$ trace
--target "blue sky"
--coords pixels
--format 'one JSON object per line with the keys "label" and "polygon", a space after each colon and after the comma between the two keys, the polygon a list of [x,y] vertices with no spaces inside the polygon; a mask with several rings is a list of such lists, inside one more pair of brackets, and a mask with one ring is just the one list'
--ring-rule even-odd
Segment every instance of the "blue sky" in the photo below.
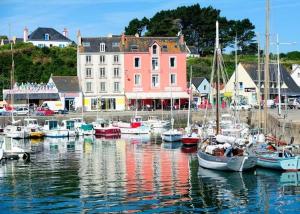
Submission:
{"label": "blue sky", "polygon": [[[22,38],[24,26],[27,26],[31,32],[38,27],[52,27],[61,32],[66,26],[70,33],[70,38],[75,40],[77,30],[80,29],[83,36],[104,36],[110,33],[115,34],[120,34],[131,19],[136,18],[141,18],[145,16],[149,18],[162,9],[173,9],[179,6],[188,5],[199,3],[202,7],[210,5],[221,10],[221,15],[225,16],[229,19],[238,19],[249,18],[256,27],[256,31],[262,35],[261,41],[263,42],[263,37],[265,30],[265,0],[162,0],[0,0],[0,35],[9,35],[9,24],[11,24],[11,30],[12,34]],[[279,48],[284,52],[295,50],[300,50],[300,30],[299,25],[300,15],[299,11],[300,7],[300,0],[271,0],[271,37],[275,40],[275,34],[279,33],[280,42],[296,42],[296,44],[290,45],[283,45]],[[273,51],[276,47],[271,47]]]}

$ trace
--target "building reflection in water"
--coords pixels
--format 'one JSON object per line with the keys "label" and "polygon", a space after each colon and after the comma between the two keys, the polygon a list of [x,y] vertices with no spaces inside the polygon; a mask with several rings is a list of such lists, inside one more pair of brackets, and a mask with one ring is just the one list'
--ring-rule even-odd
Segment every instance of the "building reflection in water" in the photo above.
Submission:
{"label": "building reflection in water", "polygon": [[[119,202],[123,201],[127,203],[141,201],[148,201],[154,199],[163,199],[163,203],[169,204],[174,203],[181,198],[181,195],[187,195],[189,190],[189,178],[188,155],[180,152],[180,147],[173,149],[169,149],[161,148],[162,145],[140,143],[136,143],[136,140],[124,140],[122,139],[105,141],[98,138],[93,144],[88,143],[88,150],[84,144],[84,156],[81,160],[79,174],[81,195],[84,203],[89,203],[88,199],[85,202],[84,198],[97,197],[103,200],[111,200],[117,197]],[[151,203],[151,206],[155,206],[155,203]],[[93,149],[90,149],[91,145]]]}

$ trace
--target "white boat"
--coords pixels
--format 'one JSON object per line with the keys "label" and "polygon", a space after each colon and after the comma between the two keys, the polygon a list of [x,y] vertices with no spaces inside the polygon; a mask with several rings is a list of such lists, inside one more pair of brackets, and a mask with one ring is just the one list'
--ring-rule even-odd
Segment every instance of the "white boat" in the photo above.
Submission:
{"label": "white boat", "polygon": [[66,120],[62,120],[62,123],[61,128],[64,129],[68,130],[68,137],[75,137],[77,134],[75,127],[75,121],[70,119]]}
{"label": "white boat", "polygon": [[29,133],[28,132],[25,128],[24,126],[13,125],[10,125],[6,126],[4,130],[4,134],[8,137],[16,139],[22,139],[27,138],[29,137]]}
{"label": "white boat", "polygon": [[29,118],[25,118],[24,121],[24,125],[26,130],[28,131],[30,139],[31,138],[40,138],[44,137],[45,133],[43,132],[42,128],[38,123],[37,119]]}
{"label": "white boat", "polygon": [[162,120],[161,120],[156,116],[149,116],[148,119],[149,120],[143,121],[143,125],[144,124],[151,127],[153,129],[162,129],[169,128],[171,125],[170,121]]}
{"label": "white boat", "polygon": [[83,136],[84,134],[83,130],[81,128],[82,125],[86,123],[84,122],[83,118],[71,118],[71,120],[74,120],[74,125],[76,132],[77,135],[79,136]]}
{"label": "white boat", "polygon": [[66,129],[61,128],[58,124],[58,121],[53,119],[54,120],[46,120],[44,125],[43,128],[44,133],[45,131],[45,136],[48,137],[68,137],[69,135],[69,131]]}

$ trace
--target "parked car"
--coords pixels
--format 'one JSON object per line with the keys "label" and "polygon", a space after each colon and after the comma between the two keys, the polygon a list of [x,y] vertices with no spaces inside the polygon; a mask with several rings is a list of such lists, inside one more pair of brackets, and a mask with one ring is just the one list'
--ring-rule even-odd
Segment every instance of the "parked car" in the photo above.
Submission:
{"label": "parked car", "polygon": [[244,103],[240,103],[235,105],[233,101],[230,105],[230,109],[235,110],[233,109],[238,110],[249,110],[253,107],[251,105]]}
{"label": "parked car", "polygon": [[35,112],[35,115],[40,116],[50,116],[54,115],[55,112],[47,108],[38,107]]}
{"label": "parked car", "polygon": [[29,109],[26,107],[18,107],[20,108],[15,108],[17,109],[13,110],[13,115],[18,116],[24,116],[29,114]]}
{"label": "parked car", "polygon": [[298,98],[289,98],[288,100],[288,104],[287,104],[290,109],[300,109],[300,99]]}

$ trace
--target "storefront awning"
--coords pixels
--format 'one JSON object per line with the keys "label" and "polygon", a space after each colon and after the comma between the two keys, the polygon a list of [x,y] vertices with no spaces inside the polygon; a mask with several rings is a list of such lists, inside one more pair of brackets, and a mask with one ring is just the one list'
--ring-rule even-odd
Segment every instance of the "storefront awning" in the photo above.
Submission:
{"label": "storefront awning", "polygon": [[[57,93],[32,93],[28,94],[24,93],[18,93],[14,94],[14,99],[17,100],[25,100],[30,99],[34,100],[34,99],[38,100],[55,99],[60,99],[59,94]],[[11,94],[7,94],[4,98],[6,100],[10,100],[11,98]]]}
{"label": "storefront awning", "polygon": [[[171,93],[169,92],[127,92],[129,93],[125,93],[127,99],[171,99]],[[188,99],[189,97],[188,93],[186,92],[172,92],[172,95],[173,99],[185,98]]]}

